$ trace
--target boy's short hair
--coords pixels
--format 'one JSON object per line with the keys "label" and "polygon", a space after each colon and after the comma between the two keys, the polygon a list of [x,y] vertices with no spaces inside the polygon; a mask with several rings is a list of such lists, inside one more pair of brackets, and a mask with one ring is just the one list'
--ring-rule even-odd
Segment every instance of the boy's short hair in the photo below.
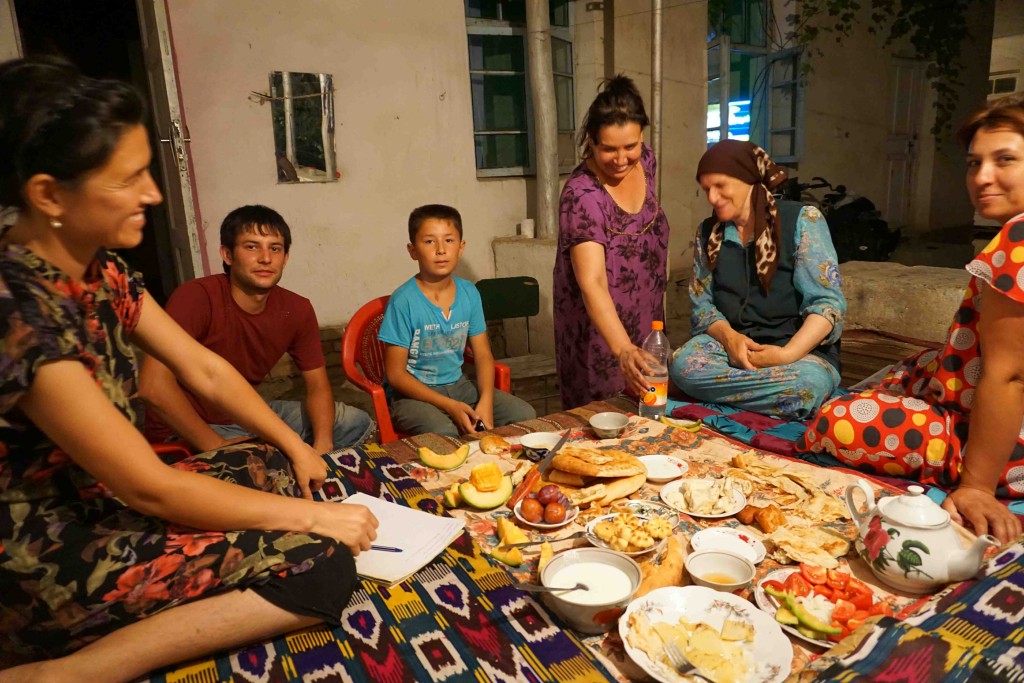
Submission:
{"label": "boy's short hair", "polygon": [[409,216],[408,229],[410,243],[414,243],[419,229],[425,220],[432,219],[449,221],[455,226],[460,238],[464,237],[461,216],[458,210],[450,206],[439,204],[429,204],[414,209]]}
{"label": "boy's short hair", "polygon": [[[220,230],[220,245],[232,251],[237,243],[238,236],[243,232],[249,232],[261,235],[280,235],[283,241],[285,254],[289,253],[291,242],[291,235],[289,226],[280,214],[274,210],[262,205],[247,205],[238,208],[229,213],[223,220]],[[230,267],[223,262],[224,273],[230,273]]]}

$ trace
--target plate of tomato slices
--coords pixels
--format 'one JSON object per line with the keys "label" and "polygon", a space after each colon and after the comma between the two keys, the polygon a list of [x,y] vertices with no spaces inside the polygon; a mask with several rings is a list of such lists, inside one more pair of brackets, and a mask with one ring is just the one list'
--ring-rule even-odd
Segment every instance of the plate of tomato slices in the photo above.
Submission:
{"label": "plate of tomato slices", "polygon": [[848,573],[801,562],[799,568],[783,568],[772,571],[759,581],[754,592],[755,603],[763,610],[775,617],[781,601],[766,592],[766,587],[771,587],[774,591],[789,593],[802,604],[806,604],[812,613],[820,618],[826,616],[823,620],[840,633],[830,634],[818,632],[811,637],[806,629],[802,632],[793,625],[779,623],[784,630],[806,642],[818,645],[826,645],[830,642],[837,642],[856,629],[870,617],[878,615],[893,616],[892,607],[878,596],[869,585]]}

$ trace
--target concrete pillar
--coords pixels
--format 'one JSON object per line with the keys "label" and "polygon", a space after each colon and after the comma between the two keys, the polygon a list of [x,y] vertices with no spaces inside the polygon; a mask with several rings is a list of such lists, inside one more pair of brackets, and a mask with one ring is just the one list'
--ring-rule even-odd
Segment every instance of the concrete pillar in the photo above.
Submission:
{"label": "concrete pillar", "polygon": [[542,239],[554,238],[557,234],[557,212],[559,188],[557,142],[557,113],[553,79],[548,0],[527,0],[527,38],[531,94],[534,107],[536,148],[535,152],[537,200],[536,235]]}

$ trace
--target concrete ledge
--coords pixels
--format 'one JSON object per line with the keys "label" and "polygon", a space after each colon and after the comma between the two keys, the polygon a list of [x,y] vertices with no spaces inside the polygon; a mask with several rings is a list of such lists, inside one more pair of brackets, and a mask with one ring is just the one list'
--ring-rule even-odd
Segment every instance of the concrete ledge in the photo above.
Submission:
{"label": "concrete ledge", "polygon": [[894,263],[857,262],[852,261],[840,265],[844,291],[848,304],[845,326],[847,330],[860,329],[875,330],[935,342],[943,342],[952,317],[958,308],[970,277],[966,270],[925,266],[906,266]]}

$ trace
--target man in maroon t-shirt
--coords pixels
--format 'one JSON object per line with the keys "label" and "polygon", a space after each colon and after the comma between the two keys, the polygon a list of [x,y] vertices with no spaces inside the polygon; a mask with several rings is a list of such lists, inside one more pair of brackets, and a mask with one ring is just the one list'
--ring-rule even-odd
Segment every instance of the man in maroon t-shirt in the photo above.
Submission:
{"label": "man in maroon t-shirt", "polygon": [[[225,273],[192,280],[175,289],[165,309],[188,333],[234,366],[256,388],[284,353],[288,353],[301,371],[306,391],[305,401],[270,401],[271,408],[320,453],[360,443],[370,435],[374,425],[366,412],[334,400],[325,365],[315,312],[307,299],[276,285],[282,277],[291,243],[290,229],[279,213],[261,205],[243,206],[227,215],[221,226],[221,251]],[[145,358],[140,375],[140,395],[147,405],[146,432],[151,441],[162,441],[175,433],[200,452],[212,449],[235,437],[247,436],[251,433],[180,386],[168,368],[150,357]]]}

